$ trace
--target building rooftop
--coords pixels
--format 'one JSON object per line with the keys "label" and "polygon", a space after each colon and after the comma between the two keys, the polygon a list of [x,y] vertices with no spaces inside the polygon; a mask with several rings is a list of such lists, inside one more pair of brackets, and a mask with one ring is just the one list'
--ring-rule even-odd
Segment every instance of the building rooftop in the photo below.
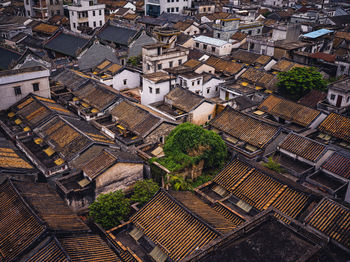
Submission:
{"label": "building rooftop", "polygon": [[336,152],[334,152],[332,156],[331,156],[322,164],[321,169],[325,170],[329,172],[345,178],[350,180],[350,156],[346,155]]}
{"label": "building rooftop", "polygon": [[135,37],[138,32],[137,30],[132,29],[118,26],[109,24],[110,23],[106,23],[99,31],[97,34],[98,37],[103,40],[112,42],[119,45],[128,46],[131,40]]}
{"label": "building rooftop", "polygon": [[176,87],[170,91],[165,97],[165,100],[168,101],[170,100],[172,106],[183,111],[187,113],[194,109],[196,107],[205,100],[204,99],[204,98],[190,91],[180,87]]}
{"label": "building rooftop", "polygon": [[280,117],[286,120],[300,125],[304,127],[308,127],[321,113],[316,110],[288,100],[278,97],[274,95],[269,95],[258,107],[259,110],[266,112],[272,115]]}
{"label": "building rooftop", "polygon": [[332,30],[324,29],[320,29],[315,31],[302,35],[304,37],[313,39],[317,38],[321,36],[327,35],[327,34],[335,32]]}
{"label": "building rooftop", "polygon": [[318,127],[318,130],[322,132],[350,143],[350,118],[334,113],[332,113],[328,115]]}
{"label": "building rooftop", "polygon": [[227,44],[229,44],[229,42],[219,39],[206,36],[202,35],[195,38],[194,37],[194,41],[200,42],[202,43],[211,45],[219,47],[223,46]]}
{"label": "building rooftop", "polygon": [[168,81],[172,79],[175,79],[175,77],[170,75],[169,74],[165,72],[160,71],[158,72],[152,73],[143,75],[143,77],[153,82],[158,83]]}

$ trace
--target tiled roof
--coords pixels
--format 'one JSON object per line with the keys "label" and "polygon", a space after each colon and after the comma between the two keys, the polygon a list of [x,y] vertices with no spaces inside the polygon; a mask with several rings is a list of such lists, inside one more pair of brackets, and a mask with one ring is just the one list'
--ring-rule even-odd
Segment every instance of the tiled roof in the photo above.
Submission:
{"label": "tiled roof", "polygon": [[306,219],[306,223],[338,242],[347,248],[350,248],[350,213],[349,209],[331,200],[325,198],[321,202],[310,214]]}
{"label": "tiled roof", "polygon": [[84,38],[74,35],[61,32],[59,32],[52,37],[46,42],[45,47],[47,49],[52,50],[59,53],[70,56],[75,57],[78,55],[79,50],[86,46],[89,41],[89,39]]}
{"label": "tiled roof", "polygon": [[323,132],[340,139],[350,142],[350,118],[334,113],[332,113],[326,117],[322,123],[318,126],[319,131]]}
{"label": "tiled roof", "polygon": [[40,25],[35,26],[32,30],[36,32],[39,32],[51,35],[52,34],[60,27],[52,25],[51,25],[43,23],[38,24]]}
{"label": "tiled roof", "polygon": [[0,63],[0,70],[5,70],[9,69],[9,68],[12,63],[17,61],[21,56],[21,54],[13,50],[8,49],[3,47],[0,47],[0,58],[1,56]]}
{"label": "tiled roof", "polygon": [[187,66],[193,68],[194,68],[199,65],[201,64],[201,62],[197,60],[193,59],[191,59],[187,61],[182,65]]}
{"label": "tiled roof", "polygon": [[244,65],[242,64],[230,61],[228,61],[212,56],[205,61],[206,64],[215,68],[215,71],[220,72],[226,74],[230,76],[237,73],[242,69]]}
{"label": "tiled roof", "polygon": [[254,53],[244,50],[237,50],[231,54],[231,58],[235,60],[238,60],[244,63],[251,64],[252,64],[262,55]]}
{"label": "tiled roof", "polygon": [[75,115],[62,106],[58,104],[54,101],[50,99],[30,94],[25,98],[23,99],[13,106],[12,106],[11,110],[15,111],[18,116],[27,121],[28,125],[33,129],[44,122],[48,120],[48,118],[57,115],[62,115],[73,116]]}
{"label": "tiled roof", "polygon": [[11,182],[6,182],[0,185],[0,226],[0,233],[1,261],[13,261],[38,238],[43,234],[46,228],[40,220],[29,210],[24,202],[20,198]]}
{"label": "tiled roof", "polygon": [[160,190],[150,201],[131,218],[132,223],[163,250],[172,260],[177,261],[192,253],[197,249],[203,247],[211,241],[219,237],[219,234],[189,213],[174,201],[164,190]]}
{"label": "tiled roof", "polygon": [[314,53],[310,55],[310,57],[322,60],[329,62],[331,62],[331,63],[335,61],[336,57],[335,55],[325,53],[321,52],[316,52],[318,53]]}
{"label": "tiled roof", "polygon": [[345,178],[349,179],[350,177],[350,157],[346,156],[343,155],[337,152],[334,152],[332,156],[327,159],[322,165],[321,168],[328,171]]}
{"label": "tiled roof", "polygon": [[91,179],[93,179],[97,176],[103,171],[110,167],[111,165],[115,163],[117,159],[112,155],[105,151],[102,151],[100,154],[93,158],[87,163],[86,164],[83,168],[84,173]]}
{"label": "tiled roof", "polygon": [[[175,191],[169,193],[179,201],[179,202],[187,207],[190,211],[194,213],[200,217],[206,222],[216,229],[218,231],[224,234],[236,228],[238,224],[244,222],[240,217],[236,216],[237,219],[234,224],[232,221],[228,219],[219,212],[212,208],[207,204],[205,203],[194,194],[188,191]],[[231,213],[231,218],[233,215]]]}
{"label": "tiled roof", "polygon": [[255,64],[266,65],[272,58],[270,56],[264,55],[260,55],[254,62]]}
{"label": "tiled roof", "polygon": [[249,81],[254,84],[263,77],[266,73],[265,71],[261,70],[251,67],[250,66],[239,78],[244,80]]}
{"label": "tiled roof", "polygon": [[80,99],[84,100],[87,103],[97,109],[101,111],[105,109],[114,101],[117,99],[118,95],[107,88],[105,86],[94,81],[89,81],[89,82],[80,87],[78,90],[73,91],[73,94]]}
{"label": "tiled roof", "polygon": [[273,115],[298,124],[305,127],[309,126],[315,119],[319,116],[320,112],[314,109],[310,108],[304,106],[288,100],[272,95],[270,95],[259,105],[258,109]]}
{"label": "tiled roof", "polygon": [[32,206],[36,213],[48,226],[51,230],[58,231],[89,231],[89,229],[72,210],[68,207],[64,201],[56,192],[56,191],[50,188],[47,183],[31,183],[15,181],[14,184],[21,196]]}
{"label": "tiled roof", "polygon": [[291,67],[296,63],[291,62],[287,60],[281,59],[283,60],[279,60],[275,65],[273,65],[271,69],[274,70],[282,72],[285,72],[291,69]]}
{"label": "tiled roof", "polygon": [[160,119],[150,113],[144,109],[131,102],[123,101],[114,107],[111,111],[111,115],[116,118],[118,123],[125,127],[129,130],[137,134],[138,135],[143,136],[147,134],[159,123]]}
{"label": "tiled roof", "polygon": [[317,103],[323,100],[327,97],[327,93],[322,91],[313,89],[299,100],[298,103],[308,107],[315,108],[317,107]]}
{"label": "tiled roof", "polygon": [[326,146],[311,139],[292,133],[290,133],[279,146],[279,148],[285,150],[303,158],[313,162],[317,162],[320,157],[326,152]]}
{"label": "tiled roof", "polygon": [[238,139],[260,148],[264,148],[273,137],[278,133],[279,129],[276,127],[256,119],[250,116],[244,114],[235,110],[230,107],[226,107],[224,111],[223,111],[210,122],[211,126],[232,136]]}
{"label": "tiled roof", "polygon": [[106,26],[102,27],[100,31],[96,35],[103,40],[113,42],[120,45],[127,46],[131,40],[138,32],[135,30],[127,28],[107,24]]}
{"label": "tiled roof", "polygon": [[204,101],[204,98],[190,91],[180,87],[176,87],[168,93],[165,97],[165,99],[172,101],[171,105],[187,113],[189,112],[196,107],[203,101]]}
{"label": "tiled roof", "polygon": [[3,169],[16,169],[14,170],[22,169],[26,170],[27,169],[33,169],[33,166],[27,160],[20,156],[18,154],[14,149],[16,149],[11,144],[6,141],[7,142],[2,142],[0,145],[0,170]]}
{"label": "tiled roof", "polygon": [[100,236],[96,235],[79,235],[75,236],[63,236],[58,238],[60,243],[67,253],[73,262],[77,261],[94,262],[120,262],[122,261],[109,247],[101,238]]}
{"label": "tiled roof", "polygon": [[41,130],[48,140],[49,139],[55,146],[55,150],[60,152],[67,160],[75,156],[76,153],[80,152],[90,145],[92,142],[89,138],[80,133],[74,128],[70,126],[64,121],[60,117],[55,117],[46,124]]}
{"label": "tiled roof", "polygon": [[237,159],[235,159],[228,164],[213,180],[213,181],[232,193],[237,197],[259,210],[262,211],[272,206],[289,216],[295,218],[299,215],[306,206],[309,199],[305,194],[297,191],[257,170],[251,166]]}
{"label": "tiled roof", "polygon": [[52,240],[43,247],[35,252],[34,255],[29,258],[26,262],[51,261],[60,262],[69,262],[68,258],[67,258],[62,249],[59,245],[55,237]]}

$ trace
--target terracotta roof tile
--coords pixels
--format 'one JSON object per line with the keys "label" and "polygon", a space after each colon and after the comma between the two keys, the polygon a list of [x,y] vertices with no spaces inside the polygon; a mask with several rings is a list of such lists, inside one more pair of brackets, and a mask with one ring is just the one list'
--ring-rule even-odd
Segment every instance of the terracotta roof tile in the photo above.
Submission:
{"label": "terracotta roof tile", "polygon": [[319,125],[318,130],[340,139],[350,142],[350,118],[334,113],[331,113],[331,114],[327,116],[325,120]]}
{"label": "terracotta roof tile", "polygon": [[334,152],[332,156],[327,159],[322,165],[321,168],[335,174],[348,179],[350,178],[350,157],[345,156],[337,152]]}

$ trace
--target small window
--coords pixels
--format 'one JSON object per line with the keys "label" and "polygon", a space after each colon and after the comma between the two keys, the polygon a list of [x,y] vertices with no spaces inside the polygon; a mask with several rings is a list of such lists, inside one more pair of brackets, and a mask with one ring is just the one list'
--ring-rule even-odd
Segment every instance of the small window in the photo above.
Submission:
{"label": "small window", "polygon": [[162,64],[158,64],[158,70],[161,70],[162,68]]}
{"label": "small window", "polygon": [[212,11],[211,10],[211,7],[208,7],[208,12]]}
{"label": "small window", "polygon": [[100,22],[100,26],[102,26],[102,19]]}
{"label": "small window", "polygon": [[215,52],[216,50],[216,48],[214,47],[212,47],[212,52]]}
{"label": "small window", "polygon": [[99,14],[101,17],[102,13],[102,10],[99,10]]}
{"label": "small window", "polygon": [[197,85],[200,85],[200,80],[198,78],[197,83]]}
{"label": "small window", "polygon": [[127,85],[127,79],[124,79],[123,82],[124,85]]}
{"label": "small window", "polygon": [[335,99],[335,95],[333,94],[332,93],[330,99],[333,100]]}
{"label": "small window", "polygon": [[148,63],[147,65],[147,69],[148,71],[151,70],[151,67]]}
{"label": "small window", "polygon": [[203,46],[204,51],[205,50],[207,49],[207,45],[205,43]]}
{"label": "small window", "polygon": [[56,13],[58,15],[60,15],[60,10],[57,10]]}
{"label": "small window", "polygon": [[176,12],[179,12],[179,8],[177,6],[176,8]]}
{"label": "small window", "polygon": [[192,86],[196,85],[195,84],[195,81],[192,81]]}
{"label": "small window", "polygon": [[152,93],[152,87],[149,87],[149,93],[153,94]]}
{"label": "small window", "polygon": [[206,8],[204,6],[203,11],[204,12],[206,12]]}
{"label": "small window", "polygon": [[199,48],[199,43],[196,43],[196,47]]}
{"label": "small window", "polygon": [[156,94],[159,94],[160,92],[160,88],[156,88]]}
{"label": "small window", "polygon": [[178,62],[179,65],[183,64],[182,63],[182,59],[179,59]]}
{"label": "small window", "polygon": [[[208,116],[208,120],[211,120],[212,116],[211,114],[209,115]],[[209,91],[209,90],[208,89],[208,91]]]}
{"label": "small window", "polygon": [[97,15],[96,14],[94,10],[93,12],[93,16]]}
{"label": "small window", "polygon": [[73,23],[73,28],[76,28],[76,23]]}
{"label": "small window", "polygon": [[39,83],[33,83],[33,89],[34,93],[35,91],[39,91]]}
{"label": "small window", "polygon": [[207,94],[211,93],[210,92],[210,89],[207,89]]}
{"label": "small window", "polygon": [[26,1],[26,5],[29,5],[29,1],[27,0]]}
{"label": "small window", "polygon": [[30,11],[27,11],[28,16],[30,16]]}
{"label": "small window", "polygon": [[217,38],[220,38],[221,34],[219,32],[217,35]]}
{"label": "small window", "polygon": [[172,68],[173,66],[173,61],[170,61],[169,63],[169,67]]}
{"label": "small window", "polygon": [[171,12],[174,12],[175,9],[173,8],[171,8]]}
{"label": "small window", "polygon": [[169,8],[167,8],[167,12],[170,13],[171,9]]}
{"label": "small window", "polygon": [[74,16],[74,12],[71,12],[71,16]]}
{"label": "small window", "polygon": [[50,5],[53,5],[53,0],[50,0]]}
{"label": "small window", "polygon": [[18,86],[14,87],[15,96],[16,95],[21,95],[21,90],[20,86]]}
{"label": "small window", "polygon": [[96,21],[94,21],[93,23],[94,29],[96,26]]}
{"label": "small window", "polygon": [[89,1],[89,6],[93,6],[93,1]]}

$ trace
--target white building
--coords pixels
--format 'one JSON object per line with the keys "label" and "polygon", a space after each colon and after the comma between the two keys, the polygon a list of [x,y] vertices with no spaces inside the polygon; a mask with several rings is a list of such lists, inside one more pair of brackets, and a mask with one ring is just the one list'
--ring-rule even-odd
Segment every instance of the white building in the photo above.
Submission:
{"label": "white building", "polygon": [[41,19],[47,19],[55,15],[63,15],[63,0],[24,0],[25,16],[30,17]]}
{"label": "white building", "polygon": [[92,75],[104,84],[108,85],[112,87],[117,90],[131,89],[140,87],[141,83],[141,73],[134,69],[122,66],[118,64],[113,63],[106,59],[94,68]]}
{"label": "white building", "polygon": [[193,48],[195,48],[218,56],[222,56],[229,55],[231,52],[232,48],[232,44],[226,41],[201,35],[201,36],[196,37],[194,40],[194,44]]}
{"label": "white building", "polygon": [[157,72],[169,68],[176,67],[182,64],[187,61],[189,50],[181,47],[165,48],[166,44],[158,43],[160,44],[155,44],[143,46],[142,50],[143,68],[143,73],[146,74]]}
{"label": "white building", "polygon": [[175,85],[175,78],[164,72],[157,72],[155,73],[154,73],[143,75],[143,81],[141,95],[141,104],[146,105],[157,102],[162,101],[163,101],[164,98],[170,91]]}
{"label": "white building", "polygon": [[171,13],[182,14],[184,9],[184,8],[188,8],[191,7],[192,0],[145,0],[145,5],[144,3],[145,11],[145,15],[150,16],[156,17],[163,13]]}
{"label": "white building", "polygon": [[41,66],[36,66],[27,68],[11,70],[1,71],[0,74],[0,110],[5,110],[11,106],[19,101],[30,93],[31,93],[47,98],[51,97],[50,93],[49,78],[50,74],[49,70]]}
{"label": "white building", "polygon": [[220,79],[213,75],[204,73],[202,74],[198,74],[194,72],[186,72],[188,73],[183,73],[178,75],[177,78],[176,83],[183,88],[187,89],[206,98],[210,98],[217,97],[219,94],[219,87],[218,89],[219,84],[223,83],[224,81]]}
{"label": "white building", "polygon": [[97,27],[101,27],[105,22],[105,13],[104,15],[105,4],[98,4],[97,0],[75,0],[71,6],[68,6],[71,30],[75,32],[81,32],[80,28],[85,27],[89,27],[93,29]]}

